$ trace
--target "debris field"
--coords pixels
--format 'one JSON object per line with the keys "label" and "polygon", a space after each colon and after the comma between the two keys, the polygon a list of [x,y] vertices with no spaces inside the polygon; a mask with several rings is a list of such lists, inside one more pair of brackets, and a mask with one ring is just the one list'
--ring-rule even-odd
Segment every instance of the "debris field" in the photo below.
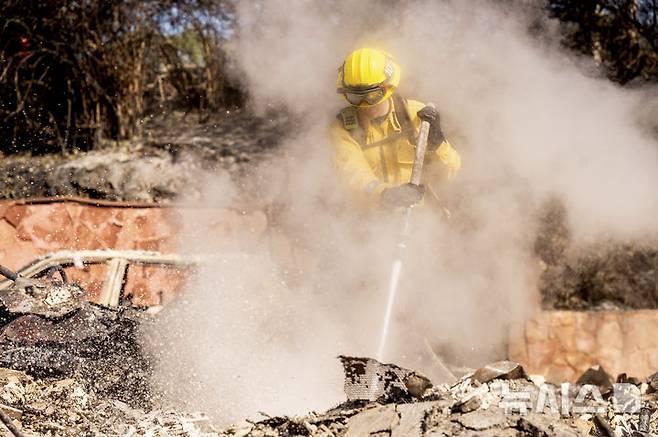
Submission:
{"label": "debris field", "polygon": [[0,330],[0,418],[15,430],[3,430],[4,435],[67,436],[473,436],[541,436],[562,435],[647,436],[658,429],[654,413],[658,408],[658,373],[643,381],[621,374],[614,380],[601,368],[592,368],[582,375],[577,384],[557,387],[545,383],[541,377],[527,375],[522,366],[510,361],[497,362],[467,373],[449,384],[434,384],[421,373],[367,358],[339,356],[345,375],[346,401],[322,413],[314,412],[302,417],[271,417],[221,430],[203,413],[164,410],[149,389],[150,358],[140,349],[137,336],[139,326],[158,316],[128,307],[109,307],[83,301],[84,291],[54,273],[48,277],[34,279],[20,278],[8,272],[15,280],[13,286],[3,291],[0,301],[2,326]]}

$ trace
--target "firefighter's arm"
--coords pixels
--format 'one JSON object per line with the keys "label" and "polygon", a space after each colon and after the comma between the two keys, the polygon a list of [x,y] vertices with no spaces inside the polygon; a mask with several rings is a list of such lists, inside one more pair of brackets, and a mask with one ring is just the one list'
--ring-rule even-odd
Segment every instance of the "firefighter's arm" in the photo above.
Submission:
{"label": "firefighter's arm", "polygon": [[446,178],[449,180],[453,179],[460,169],[461,167],[461,158],[457,151],[451,145],[448,140],[444,140],[435,151],[430,156],[430,160],[440,162],[444,167]]}
{"label": "firefighter's arm", "polygon": [[334,160],[334,164],[341,175],[346,184],[351,190],[372,200],[378,199],[380,194],[388,185],[380,182],[371,168],[364,156],[361,148],[359,145],[342,126],[336,124],[331,126],[331,135],[335,151]]}
{"label": "firefighter's arm", "polygon": [[461,157],[444,136],[441,131],[439,115],[437,111],[426,106],[420,102],[411,100],[408,102],[409,112],[417,129],[420,127],[421,119],[424,111],[431,112],[422,118],[427,118],[430,123],[430,136],[427,140],[434,143],[428,143],[428,150],[432,150],[426,155],[430,162],[438,163],[441,168],[441,172],[448,180],[453,179],[461,167]]}

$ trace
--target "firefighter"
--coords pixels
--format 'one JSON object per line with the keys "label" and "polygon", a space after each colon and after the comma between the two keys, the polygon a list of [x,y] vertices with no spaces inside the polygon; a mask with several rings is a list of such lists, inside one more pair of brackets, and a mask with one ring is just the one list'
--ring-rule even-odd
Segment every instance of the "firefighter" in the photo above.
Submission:
{"label": "firefighter", "polygon": [[377,202],[388,208],[411,206],[421,201],[425,193],[425,185],[418,186],[409,183],[415,154],[415,142],[421,120],[428,121],[430,125],[426,162],[437,164],[446,179],[452,179],[461,167],[460,157],[443,135],[438,110],[414,100],[408,100],[396,93],[401,77],[400,67],[388,53],[377,49],[361,48],[351,53],[338,70],[337,91],[351,105],[342,109],[330,129],[335,149],[335,165],[352,191],[372,202]]}

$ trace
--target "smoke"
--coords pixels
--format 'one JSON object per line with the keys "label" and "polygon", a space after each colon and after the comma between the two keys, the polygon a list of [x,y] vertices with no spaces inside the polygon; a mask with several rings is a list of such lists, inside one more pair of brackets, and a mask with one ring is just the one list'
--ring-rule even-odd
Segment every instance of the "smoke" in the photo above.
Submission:
{"label": "smoke", "polygon": [[[188,236],[184,250],[196,252],[204,250],[219,254],[200,273],[185,296],[170,308],[171,316],[158,328],[165,354],[157,376],[162,382],[175,377],[176,384],[165,384],[171,398],[211,413],[221,422],[233,421],[265,411],[272,414],[290,414],[328,407],[341,400],[341,377],[336,354],[374,355],[380,330],[390,265],[400,231],[398,215],[347,207],[346,195],[331,165],[332,148],[325,130],[342,104],[334,92],[336,69],[350,50],[369,44],[394,54],[403,70],[401,91],[408,97],[438,104],[445,131],[463,158],[464,168],[453,185],[439,187],[455,212],[451,221],[442,220],[436,211],[420,210],[414,216],[412,236],[408,246],[387,360],[434,373],[426,358],[428,343],[453,365],[470,364],[504,356],[507,333],[528,316],[536,304],[536,281],[540,269],[532,251],[538,208],[549,198],[560,198],[567,208],[572,234],[577,239],[605,234],[620,238],[640,238],[657,230],[658,147],[637,118],[644,100],[642,91],[628,91],[590,75],[582,62],[563,53],[553,41],[540,41],[526,33],[530,17],[481,2],[403,2],[386,10],[379,1],[278,1],[238,3],[240,29],[232,51],[257,110],[284,106],[297,119],[296,128],[287,134],[280,155],[252,171],[258,197],[275,200],[276,219],[266,237],[239,235],[232,239],[212,241],[202,219],[195,223],[198,234]],[[207,184],[209,197],[238,192],[228,180],[213,180]],[[239,194],[224,198],[226,205],[239,204]]]}

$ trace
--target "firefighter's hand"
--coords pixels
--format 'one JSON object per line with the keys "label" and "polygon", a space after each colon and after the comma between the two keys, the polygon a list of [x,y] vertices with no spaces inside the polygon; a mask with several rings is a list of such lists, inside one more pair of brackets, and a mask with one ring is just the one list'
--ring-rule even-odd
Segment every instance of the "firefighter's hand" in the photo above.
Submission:
{"label": "firefighter's hand", "polygon": [[421,201],[424,195],[425,189],[424,185],[417,185],[409,183],[385,189],[381,194],[380,198],[382,205],[389,208],[402,207],[407,207],[412,206]]}
{"label": "firefighter's hand", "polygon": [[440,125],[440,116],[438,110],[432,106],[427,105],[417,112],[417,116],[423,121],[427,121],[431,125],[435,124]]}
{"label": "firefighter's hand", "polygon": [[429,123],[430,127],[427,145],[427,151],[432,152],[436,151],[445,138],[441,129],[439,112],[432,106],[429,105],[422,108],[417,114],[420,119]]}

